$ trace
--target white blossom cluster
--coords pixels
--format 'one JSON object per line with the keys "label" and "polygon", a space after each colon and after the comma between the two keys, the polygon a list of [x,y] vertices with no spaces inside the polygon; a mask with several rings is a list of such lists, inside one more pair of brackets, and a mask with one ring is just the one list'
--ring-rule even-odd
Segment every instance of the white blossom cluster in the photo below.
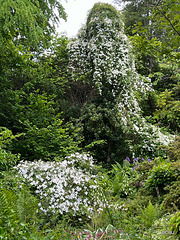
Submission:
{"label": "white blossom cluster", "polygon": [[77,74],[87,76],[87,81],[92,84],[96,88],[100,95],[105,95],[105,94],[111,95],[114,102],[114,107],[115,113],[119,118],[119,122],[125,134],[128,135],[130,130],[131,135],[138,135],[143,142],[141,148],[143,152],[143,149],[153,152],[157,142],[165,144],[169,143],[169,137],[160,133],[142,117],[140,108],[137,100],[136,93],[146,94],[148,92],[152,90],[150,79],[139,75],[136,71],[134,58],[132,52],[127,36],[124,34],[123,25],[120,15],[115,11],[117,16],[113,18],[105,12],[103,18],[101,12],[97,12],[97,14],[90,14],[86,25],[80,32],[77,40],[70,43],[69,46],[69,62],[73,78],[77,79]]}
{"label": "white blossom cluster", "polygon": [[39,208],[43,213],[48,214],[53,214],[58,213],[60,214],[69,213],[74,215],[79,214],[85,214],[89,217],[92,212],[94,207],[97,207],[100,201],[98,197],[101,193],[96,180],[98,175],[93,174],[94,170],[94,166],[92,157],[87,154],[74,153],[64,159],[66,160],[60,162],[56,161],[52,162],[45,162],[41,160],[30,162],[26,161],[22,161],[14,168],[18,171],[18,175],[23,178],[23,182],[30,184],[34,190],[39,199]]}
{"label": "white blossom cluster", "polygon": [[109,91],[111,91],[114,96],[117,96],[124,93],[124,89],[126,92],[130,89],[134,91],[136,90],[145,92],[150,89],[150,80],[146,78],[146,83],[143,81],[145,80],[136,73],[135,68],[134,57],[133,57],[130,44],[129,44],[127,36],[123,32],[123,23],[121,19],[120,14],[116,19],[112,19],[107,16],[106,15],[103,19],[102,16],[98,14],[91,18],[85,27],[81,29],[77,40],[70,43],[68,47],[69,49],[69,56],[70,70],[71,68],[73,79],[77,78],[77,73],[80,75],[84,75],[88,74],[91,79],[88,78],[87,81],[91,80],[98,91],[101,95],[105,84],[109,84]]}

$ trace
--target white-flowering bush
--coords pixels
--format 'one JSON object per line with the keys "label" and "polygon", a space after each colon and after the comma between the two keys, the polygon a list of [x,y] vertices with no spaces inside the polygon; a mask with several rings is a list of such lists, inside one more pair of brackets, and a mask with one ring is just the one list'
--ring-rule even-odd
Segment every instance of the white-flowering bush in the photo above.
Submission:
{"label": "white-flowering bush", "polygon": [[48,215],[57,213],[61,215],[66,213],[71,214],[74,216],[79,215],[85,215],[90,216],[92,212],[94,207],[97,208],[100,200],[101,191],[97,184],[97,178],[96,171],[94,166],[92,157],[87,154],[74,153],[64,159],[66,160],[60,162],[56,161],[52,162],[45,162],[41,160],[36,161],[32,162],[25,161],[21,161],[15,168],[23,179],[24,182],[30,184],[30,185],[39,199],[39,203],[40,211]]}
{"label": "white-flowering bush", "polygon": [[123,23],[120,13],[113,7],[107,4],[97,3],[89,14],[86,25],[80,30],[77,40],[70,43],[69,46],[69,66],[72,72],[72,77],[77,81],[79,76],[84,75],[84,80],[92,84],[103,100],[111,102],[111,110],[114,116],[117,116],[117,123],[121,128],[124,134],[124,138],[129,142],[133,152],[138,149],[141,154],[145,152],[154,152],[156,146],[158,142],[165,144],[169,141],[169,137],[164,136],[150,124],[142,117],[141,110],[137,98],[137,93],[144,94],[152,90],[150,79],[139,75],[136,71],[134,58],[132,52],[131,46],[126,35],[124,33]]}

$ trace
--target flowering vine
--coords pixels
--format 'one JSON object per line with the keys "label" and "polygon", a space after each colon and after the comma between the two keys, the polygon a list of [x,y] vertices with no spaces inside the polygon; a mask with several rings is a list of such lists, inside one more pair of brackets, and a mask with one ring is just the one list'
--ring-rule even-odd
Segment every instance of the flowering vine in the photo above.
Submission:
{"label": "flowering vine", "polygon": [[93,8],[89,14],[86,25],[80,30],[77,40],[71,42],[68,47],[69,49],[69,67],[72,73],[72,76],[75,81],[78,81],[79,77],[83,76],[84,81],[90,83],[96,90],[101,98],[105,101],[111,102],[113,113],[116,117],[117,123],[122,129],[125,138],[130,144],[130,148],[135,155],[137,149],[142,153],[146,151],[149,152],[154,152],[154,151],[158,142],[165,144],[169,143],[170,137],[163,134],[156,128],[147,122],[142,116],[140,107],[137,98],[137,93],[145,94],[150,91],[153,91],[150,79],[142,76],[137,73],[135,67],[135,63],[130,44],[127,37],[124,33],[123,26],[123,22],[119,12],[109,4],[97,3]]}

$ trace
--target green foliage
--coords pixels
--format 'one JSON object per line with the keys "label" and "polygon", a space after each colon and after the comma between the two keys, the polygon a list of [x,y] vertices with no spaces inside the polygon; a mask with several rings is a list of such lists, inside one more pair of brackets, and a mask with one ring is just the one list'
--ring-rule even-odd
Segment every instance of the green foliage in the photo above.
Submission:
{"label": "green foliage", "polygon": [[169,212],[176,211],[179,209],[180,203],[180,168],[180,161],[175,161],[177,162],[172,162],[171,165],[172,169],[174,173],[175,179],[172,183],[165,187],[164,189],[167,193],[164,195],[163,206],[164,210],[166,211],[168,210]]}
{"label": "green foliage", "polygon": [[[63,97],[65,85],[67,81],[66,76],[61,76],[66,70],[63,63],[59,63],[60,67],[53,57],[46,57],[36,60],[36,62],[30,59],[33,55],[23,53],[23,56],[16,49],[7,55],[8,60],[2,71],[0,82],[2,100],[0,104],[0,115],[1,119],[0,124],[12,130],[16,133],[19,132],[23,132],[24,128],[23,122],[27,120],[31,122],[35,122],[42,125],[50,121],[56,114],[60,112],[61,102]],[[55,47],[59,48],[59,52],[63,52],[65,47],[67,44],[67,40],[63,37],[58,40],[59,42]],[[58,53],[57,58],[63,57],[63,53]],[[15,71],[9,71],[9,68],[13,68]],[[52,53],[56,54],[54,49]],[[66,60],[60,59],[64,62]]]}
{"label": "green foliage", "polygon": [[111,190],[114,197],[119,197],[124,198],[133,194],[135,190],[135,187],[130,183],[133,181],[134,175],[135,175],[133,170],[125,166],[122,167],[119,163],[117,163],[111,167],[113,167],[113,169],[111,172],[112,175],[110,176],[112,187],[112,189]]}
{"label": "green foliage", "polygon": [[148,177],[145,185],[148,190],[150,190],[153,194],[153,192],[155,193],[156,192],[159,197],[161,193],[164,193],[164,187],[173,183],[173,182],[176,178],[178,173],[174,171],[170,163],[163,162],[153,167]]}
{"label": "green foliage", "polygon": [[101,211],[94,210],[93,214],[92,215],[91,221],[88,225],[88,227],[92,232],[95,228],[95,230],[99,228],[103,228],[105,225],[110,224],[111,224],[111,220],[109,215],[107,211],[107,209],[101,209]]}
{"label": "green foliage", "polygon": [[179,13],[180,9],[179,2],[178,0],[172,0],[174,1],[168,0],[162,0],[157,3],[159,4],[155,4],[151,5],[153,6],[152,18],[157,24],[158,29],[161,30],[163,29],[163,33],[164,31],[166,35],[166,40],[171,39],[171,43],[170,44],[173,48],[177,48],[179,46],[180,32],[180,25],[179,27],[180,20]]}
{"label": "green foliage", "polygon": [[173,142],[166,148],[167,150],[167,154],[170,160],[173,161],[180,161],[180,137],[177,136]]}
{"label": "green foliage", "polygon": [[174,215],[170,220],[170,223],[169,223],[173,232],[175,232],[173,233],[179,237],[180,235],[180,212],[178,212],[175,214]]}
{"label": "green foliage", "polygon": [[180,177],[178,177],[176,181],[171,185],[165,187],[165,191],[168,191],[168,193],[164,195],[163,205],[164,211],[168,212],[177,211],[175,210],[179,209],[180,203]]}
{"label": "green foliage", "polygon": [[[144,33],[144,29],[142,30],[138,30],[133,30],[138,34],[129,37],[133,47],[133,50],[135,57],[137,71],[141,74],[147,76],[149,76],[150,73],[155,72],[158,70],[157,57],[158,59],[158,52],[156,52],[160,49],[161,43],[156,37],[149,39],[146,34],[147,32]],[[138,33],[140,32],[141,34]]]}
{"label": "green foliage", "polygon": [[52,160],[55,156],[64,157],[80,149],[78,146],[82,140],[78,133],[80,129],[76,129],[71,123],[64,125],[62,120],[57,118],[58,119],[51,119],[51,122],[43,126],[39,126],[28,121],[25,122],[26,129],[25,132],[19,141],[15,141],[13,145],[14,151],[20,152],[22,156],[28,159],[32,160],[41,158],[45,160]]}
{"label": "green foliage", "polygon": [[151,202],[149,202],[148,206],[146,208],[142,209],[141,210],[140,219],[142,222],[145,228],[150,228],[154,222],[154,221],[158,219],[160,213],[159,208],[159,206],[157,205],[153,206]]}
{"label": "green foliage", "polygon": [[156,53],[159,54],[159,61],[158,59],[159,69],[158,68],[157,71],[151,73],[150,76],[151,77],[153,78],[154,84],[155,89],[159,92],[167,91],[172,91],[174,97],[177,101],[179,98],[179,78],[180,74],[179,70],[180,60],[180,56],[179,52],[178,52],[171,50],[171,52],[163,52],[163,49],[160,50]]}
{"label": "green foliage", "polygon": [[149,238],[147,237],[147,239],[165,240],[178,240],[174,233],[169,226],[169,221],[172,216],[173,215],[167,214],[164,215],[158,219],[154,221],[153,225],[143,233],[143,240],[146,236],[149,236]]}
{"label": "green foliage", "polygon": [[[10,130],[6,128],[0,127],[0,170],[1,172],[10,168],[20,159],[20,155],[19,154],[15,155],[8,151],[8,146],[12,141],[14,139],[17,137],[19,137],[19,135],[14,136]],[[1,178],[1,173],[0,176]]]}
{"label": "green foliage", "polygon": [[[53,158],[57,154],[63,155],[63,156],[73,149],[77,149],[77,145],[81,142],[81,138],[78,134],[79,130],[74,128],[71,124],[64,125],[60,130],[61,120],[59,120],[61,110],[59,109],[63,107],[62,100],[68,76],[67,71],[67,50],[66,48],[68,41],[66,37],[61,37],[54,40],[49,57],[45,56],[40,57],[37,52],[38,60],[35,55],[31,60],[32,54],[24,54],[23,47],[21,53],[13,46],[3,50],[3,57],[7,57],[8,61],[3,63],[2,73],[0,82],[1,88],[2,100],[0,104],[0,124],[10,129],[15,133],[22,133],[20,138],[14,141],[11,150],[16,153],[21,153],[22,157],[26,157],[29,159],[45,157],[43,158]],[[9,71],[10,68],[14,68],[14,71]]]}
{"label": "green foliage", "polygon": [[36,215],[37,206],[37,202],[35,198],[30,193],[28,189],[24,188],[22,188],[22,189],[15,192],[12,190],[1,187],[0,190],[0,200],[1,204],[0,211],[0,237],[3,239],[26,239],[29,235],[29,231],[30,229],[37,221],[35,217]]}
{"label": "green foliage", "polygon": [[[180,34],[179,27],[180,23],[179,12],[179,5],[178,0],[171,1],[167,0],[154,1],[150,0],[145,1],[123,0],[126,4],[123,10],[125,25],[125,30],[130,36],[131,42],[133,46],[134,53],[136,60],[136,65],[138,72],[151,78],[155,88],[157,91],[157,99],[152,103],[151,99],[143,101],[141,105],[144,112],[144,115],[149,116],[149,114],[154,116],[149,118],[153,122],[158,123],[161,127],[165,126],[169,130],[167,131],[179,132],[179,57],[179,46]],[[164,106],[161,105],[163,98]]]}
{"label": "green foliage", "polygon": [[5,1],[1,0],[0,3],[1,14],[0,15],[0,39],[5,41],[12,40],[15,45],[18,43],[32,47],[33,46],[38,46],[40,42],[49,36],[54,29],[54,24],[58,22],[61,17],[65,19],[66,17],[63,6],[56,0],[54,1],[39,1],[41,0],[34,1],[24,0],[20,0],[12,1],[14,0]]}
{"label": "green foliage", "polygon": [[81,121],[82,131],[86,144],[90,144],[95,141],[101,141],[101,145],[94,145],[91,150],[95,155],[98,161],[108,165],[109,164],[119,160],[125,158],[125,155],[128,148],[127,143],[123,140],[123,136],[122,130],[118,121],[115,111],[110,109],[111,103],[107,102],[104,107],[102,103],[98,106],[95,104],[85,104],[82,110],[80,119]]}
{"label": "green foliage", "polygon": [[175,94],[172,92],[174,91],[165,91],[158,95],[156,108],[157,108],[155,112],[154,111],[154,116],[153,118],[158,121],[161,126],[165,126],[172,131],[178,131],[179,133],[180,127],[180,123],[179,125],[180,119],[180,101],[175,99]]}
{"label": "green foliage", "polygon": [[[120,15],[119,13],[112,5],[108,4],[100,3],[95,3],[91,11],[88,16],[87,21],[87,29],[88,29],[91,22],[92,18],[98,17],[98,18],[100,17],[103,22],[106,17],[113,20],[115,23],[116,21],[116,28],[118,25],[117,20],[118,18],[120,23],[121,21]],[[123,27],[121,26],[119,25],[119,27]]]}
{"label": "green foliage", "polygon": [[142,209],[144,209],[148,206],[149,202],[153,202],[154,205],[153,198],[153,196],[151,195],[148,196],[147,193],[142,192],[144,191],[139,190],[137,194],[132,197],[134,198],[130,199],[126,199],[128,200],[124,203],[124,209],[126,209],[127,213],[127,217],[133,217],[139,215],[137,214],[141,214]]}

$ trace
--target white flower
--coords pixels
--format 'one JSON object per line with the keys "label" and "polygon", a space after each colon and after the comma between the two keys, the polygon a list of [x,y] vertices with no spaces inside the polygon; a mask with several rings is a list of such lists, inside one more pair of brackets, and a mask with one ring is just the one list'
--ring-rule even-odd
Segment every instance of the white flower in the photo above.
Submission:
{"label": "white flower", "polygon": [[[93,158],[87,154],[75,153],[65,158],[65,160],[61,162],[43,162],[42,160],[31,162],[24,161],[18,164],[15,168],[19,173],[19,175],[26,179],[30,184],[36,188],[35,191],[36,194],[39,198],[39,204],[40,210],[45,214],[55,213],[58,212],[61,214],[64,212],[74,211],[73,215],[74,214],[79,211],[83,211],[84,207],[88,208],[92,205],[89,200],[94,198],[94,203],[96,200],[93,193],[91,189],[97,188],[93,185],[93,187],[89,182],[90,178],[95,179],[97,175],[93,175],[86,171],[85,165],[86,167],[87,165],[89,170],[94,169]],[[78,163],[76,169],[74,163]],[[83,171],[81,168],[81,164],[83,164]]]}

